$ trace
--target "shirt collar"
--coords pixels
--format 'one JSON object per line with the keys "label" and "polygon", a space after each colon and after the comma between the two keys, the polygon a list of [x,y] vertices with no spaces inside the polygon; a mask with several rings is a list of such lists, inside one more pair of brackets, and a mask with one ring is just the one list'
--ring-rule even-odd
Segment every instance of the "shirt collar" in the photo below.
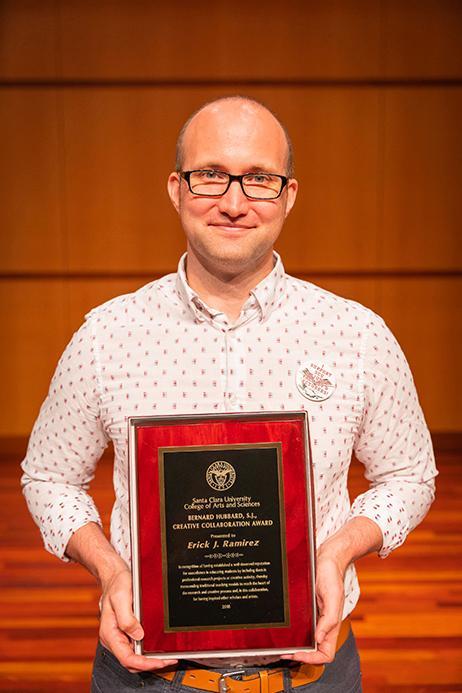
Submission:
{"label": "shirt collar", "polygon": [[[256,304],[260,310],[261,320],[265,319],[278,304],[285,292],[286,276],[283,264],[279,254],[273,251],[275,263],[271,272],[251,291],[248,299],[243,306],[243,311],[250,308]],[[186,264],[187,252],[179,260],[176,281],[176,288],[181,299],[192,311],[197,321],[201,322],[207,319],[214,318],[222,313],[206,304],[190,286],[186,276]]]}
{"label": "shirt collar", "polygon": [[262,319],[266,318],[279,303],[285,292],[286,284],[286,275],[281,258],[277,252],[273,251],[274,260],[275,264],[272,270],[250,293],[256,299],[261,311]]}

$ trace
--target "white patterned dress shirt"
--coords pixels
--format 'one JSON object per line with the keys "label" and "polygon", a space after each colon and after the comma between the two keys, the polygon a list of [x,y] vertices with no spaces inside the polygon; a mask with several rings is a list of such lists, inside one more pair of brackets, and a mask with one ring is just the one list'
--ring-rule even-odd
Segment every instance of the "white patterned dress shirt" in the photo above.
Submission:
{"label": "white patterned dress shirt", "polygon": [[[382,558],[401,544],[427,512],[434,495],[435,466],[430,439],[407,362],[397,342],[380,317],[361,305],[285,274],[281,260],[276,254],[274,270],[251,292],[236,322],[231,322],[224,313],[207,306],[187,284],[184,255],[177,271],[153,282],[133,293],[115,298],[91,311],[63,353],[32,433],[23,467],[23,487],[28,506],[42,533],[46,548],[66,561],[65,548],[72,534],[90,521],[100,523],[99,513],[87,491],[102,453],[111,439],[114,445],[114,477],[115,501],[111,518],[111,543],[127,563],[130,559],[127,440],[127,417],[137,415],[195,414],[217,412],[307,410],[313,458],[318,546],[352,517],[365,516],[378,523],[383,535]],[[312,364],[334,376],[336,388],[325,401],[311,401],[297,388],[297,375],[302,367]],[[347,479],[352,453],[363,463],[370,488],[350,504]],[[349,566],[345,579],[344,617],[352,611],[360,595],[355,566]]]}

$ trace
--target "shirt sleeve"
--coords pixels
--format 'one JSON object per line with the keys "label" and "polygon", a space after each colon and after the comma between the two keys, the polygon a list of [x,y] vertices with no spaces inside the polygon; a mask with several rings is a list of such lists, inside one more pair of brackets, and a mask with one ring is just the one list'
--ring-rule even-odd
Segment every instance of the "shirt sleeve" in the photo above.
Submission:
{"label": "shirt sleeve", "polygon": [[72,534],[82,526],[90,522],[101,523],[98,511],[87,490],[94,475],[97,463],[107,445],[108,439],[102,427],[100,416],[100,390],[99,385],[96,341],[91,332],[91,321],[87,321],[74,336],[61,357],[31,435],[26,456],[22,464],[23,474],[21,482],[28,507],[41,532],[46,549],[66,562],[65,549]]}
{"label": "shirt sleeve", "polygon": [[379,555],[383,558],[404,542],[408,534],[425,516],[434,499],[436,470],[431,440],[418,399],[411,372],[403,352],[393,335],[381,319],[376,316],[368,325],[368,335],[364,353],[363,370],[364,412],[362,424],[355,443],[355,456],[365,467],[365,475],[370,483],[370,489],[356,498],[350,512],[350,517],[364,516],[376,522],[382,531],[383,543]]}

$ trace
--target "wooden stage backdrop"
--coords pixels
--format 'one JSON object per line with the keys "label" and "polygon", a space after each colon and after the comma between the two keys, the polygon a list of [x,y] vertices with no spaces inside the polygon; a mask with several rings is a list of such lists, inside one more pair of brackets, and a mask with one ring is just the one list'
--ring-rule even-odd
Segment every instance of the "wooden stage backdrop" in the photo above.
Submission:
{"label": "wooden stage backdrop", "polygon": [[399,338],[410,361],[429,423],[433,431],[462,431],[461,360],[457,355],[462,333],[460,314],[462,251],[462,3],[457,0],[296,0],[255,2],[215,0],[209,6],[184,0],[101,0],[1,0],[0,5],[0,301],[2,310],[0,378],[4,396],[0,411],[0,438],[28,435],[58,357],[89,307],[174,269],[185,244],[166,192],[166,178],[173,166],[175,137],[186,116],[204,101],[225,94],[244,93],[266,101],[285,122],[293,136],[300,196],[278,244],[288,271],[364,303],[382,314]]}
{"label": "wooden stage backdrop", "polygon": [[[83,681],[94,639],[96,590],[80,568],[60,566],[43,552],[17,492],[16,450],[24,445],[60,353],[89,308],[117,294],[127,292],[174,268],[185,243],[166,193],[166,178],[173,165],[175,137],[185,117],[205,100],[226,94],[247,94],[266,101],[285,122],[293,136],[301,195],[278,244],[288,271],[371,306],[387,320],[409,358],[431,431],[452,435],[459,452],[462,429],[461,335],[462,121],[462,2],[455,0],[268,0],[261,2],[214,0],[209,6],[184,0],[0,0],[0,323],[2,399],[0,404],[1,502],[2,661],[0,671],[5,690],[29,690],[35,675],[43,676],[37,690],[65,690],[65,681]],[[460,580],[460,455],[448,452],[440,457],[443,470],[437,507],[401,551],[384,562],[368,558],[362,565],[363,600],[356,616],[369,690],[399,690],[387,682],[396,675],[400,690],[460,690],[461,585]],[[109,471],[105,463],[95,486],[107,514]],[[85,690],[84,684],[73,684],[67,690]],[[16,683],[21,670],[27,683]]]}

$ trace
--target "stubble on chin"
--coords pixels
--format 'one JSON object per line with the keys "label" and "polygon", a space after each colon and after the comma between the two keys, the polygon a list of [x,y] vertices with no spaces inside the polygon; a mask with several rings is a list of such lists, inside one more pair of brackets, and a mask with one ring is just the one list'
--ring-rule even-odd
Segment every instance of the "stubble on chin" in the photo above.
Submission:
{"label": "stubble on chin", "polygon": [[197,260],[210,274],[224,278],[231,279],[240,275],[251,274],[258,271],[260,267],[264,266],[267,262],[272,263],[273,247],[267,243],[263,243],[250,246],[246,245],[242,246],[228,247],[226,243],[213,243],[211,245],[200,243],[193,246],[189,245],[189,250],[194,253]]}

